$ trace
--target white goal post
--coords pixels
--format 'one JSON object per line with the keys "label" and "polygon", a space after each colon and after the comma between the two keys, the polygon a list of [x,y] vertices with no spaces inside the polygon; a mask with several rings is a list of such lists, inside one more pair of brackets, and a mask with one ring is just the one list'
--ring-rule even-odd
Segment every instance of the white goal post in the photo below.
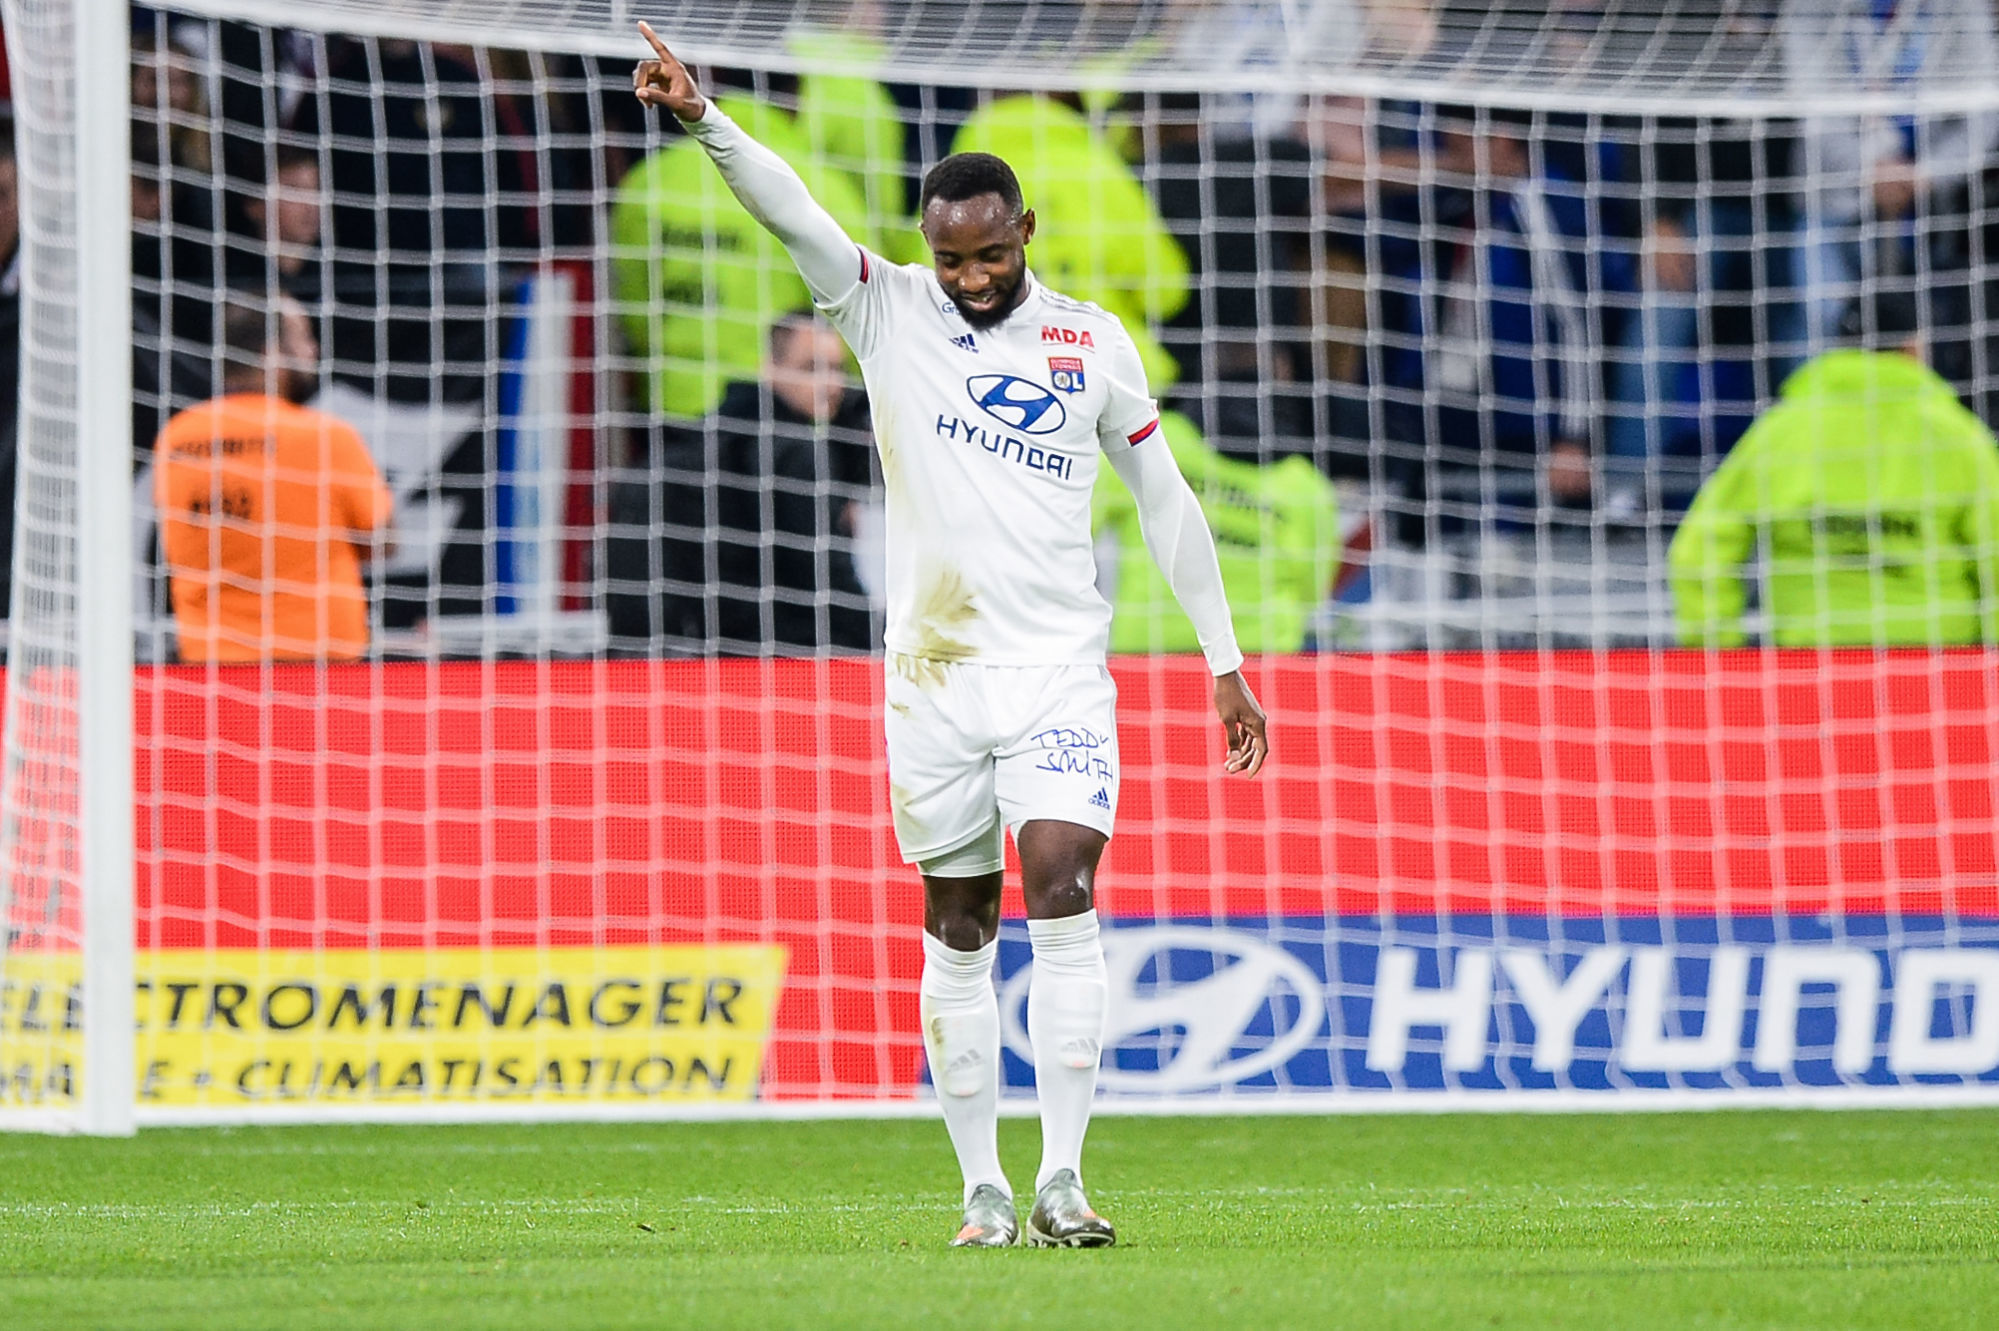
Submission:
{"label": "white goal post", "polygon": [[[1593,7],[1441,0],[874,0],[754,5],[620,0],[189,0],[136,12],[110,0],[3,0],[20,192],[20,376],[0,813],[0,1128],[119,1134],[156,1123],[927,1113],[916,1007],[920,889],[895,852],[879,732],[882,490],[863,404],[800,408],[778,385],[808,303],[782,255],[736,212],[700,154],[628,96],[647,18],[877,255],[915,262],[914,183],[955,142],[1009,155],[1042,219],[1036,272],[1116,310],[1142,341],[1171,442],[1215,523],[1255,686],[1276,717],[1277,762],[1255,788],[1223,781],[1200,670],[1114,486],[1097,489],[1099,584],[1112,604],[1124,804],[1101,881],[1113,994],[1104,1097],[1133,1113],[1999,1103],[1999,499],[1934,459],[1806,513],[1747,513],[1744,559],[1696,572],[1732,617],[1703,640],[1677,535],[1693,497],[1751,428],[1828,353],[1918,339],[1967,438],[1999,411],[1999,44],[1984,0],[1874,10],[1851,0],[1619,0]],[[244,396],[243,364],[272,368],[259,407],[321,462],[245,483],[208,402]],[[181,597],[253,541],[268,583],[322,589],[206,636]],[[999,966],[1010,1096],[1025,1096],[1026,931],[1007,916]],[[1929,580],[1907,613],[1822,609],[1815,640],[1784,602],[1841,585]],[[1091,372],[1075,331],[1049,325],[1051,398]],[[1902,530],[1963,534],[1949,565],[1881,551]],[[1782,520],[1816,532],[1806,564],[1775,545]],[[313,364],[280,342],[289,310],[313,333]]]}
{"label": "white goal post", "polygon": [[[74,525],[24,523],[14,551],[15,617],[9,639],[9,671],[6,764],[0,820],[0,976],[5,976],[24,887],[41,898],[42,945],[68,943],[82,957],[78,980],[86,1000],[69,1111],[54,1110],[55,1122],[88,1134],[128,1135],[134,1122],[131,489],[119,480],[130,466],[130,361],[124,354],[86,354],[85,348],[121,348],[130,340],[128,102],[125,81],[101,76],[129,61],[125,6],[103,0],[51,4],[29,0],[5,6],[20,152],[23,330],[18,473],[24,509],[48,504]],[[33,871],[23,874],[22,819],[73,818],[74,831],[58,858],[39,853]]]}

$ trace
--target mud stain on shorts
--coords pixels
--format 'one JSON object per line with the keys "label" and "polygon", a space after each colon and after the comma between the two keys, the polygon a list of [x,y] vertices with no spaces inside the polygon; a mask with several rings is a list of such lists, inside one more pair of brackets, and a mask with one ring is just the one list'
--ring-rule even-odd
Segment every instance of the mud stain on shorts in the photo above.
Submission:
{"label": "mud stain on shorts", "polygon": [[914,836],[920,832],[920,825],[909,813],[910,794],[907,789],[897,784],[891,783],[889,789],[892,817],[899,837],[906,834]]}

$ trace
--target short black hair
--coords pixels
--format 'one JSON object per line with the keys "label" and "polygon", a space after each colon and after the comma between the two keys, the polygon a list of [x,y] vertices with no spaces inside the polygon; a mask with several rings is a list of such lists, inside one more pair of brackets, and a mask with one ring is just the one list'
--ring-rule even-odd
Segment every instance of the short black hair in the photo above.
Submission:
{"label": "short black hair", "polygon": [[1882,289],[1851,301],[1843,310],[1838,329],[1841,340],[1875,350],[1900,348],[1923,329],[1923,302],[1912,292],[1893,289]]}
{"label": "short black hair", "polygon": [[990,194],[997,194],[1012,214],[1018,216],[1023,210],[1023,198],[1017,178],[1011,167],[1002,159],[989,153],[969,152],[950,155],[931,168],[924,177],[919,196],[919,215],[926,211],[932,201],[958,202]]}

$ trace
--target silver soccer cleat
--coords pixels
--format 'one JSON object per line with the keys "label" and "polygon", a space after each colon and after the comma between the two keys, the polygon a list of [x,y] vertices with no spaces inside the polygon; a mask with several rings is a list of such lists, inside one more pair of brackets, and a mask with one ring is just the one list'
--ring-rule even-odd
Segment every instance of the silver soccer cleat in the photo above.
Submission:
{"label": "silver soccer cleat", "polygon": [[1108,1247],[1115,1243],[1115,1231],[1112,1225],[1090,1208],[1076,1174],[1069,1169],[1059,1171],[1040,1189],[1026,1228],[1026,1242],[1031,1247]]}
{"label": "silver soccer cleat", "polygon": [[1018,1232],[1018,1223],[1013,1200],[992,1184],[980,1184],[965,1204],[962,1227],[950,1243],[955,1247],[1009,1247],[1016,1243]]}

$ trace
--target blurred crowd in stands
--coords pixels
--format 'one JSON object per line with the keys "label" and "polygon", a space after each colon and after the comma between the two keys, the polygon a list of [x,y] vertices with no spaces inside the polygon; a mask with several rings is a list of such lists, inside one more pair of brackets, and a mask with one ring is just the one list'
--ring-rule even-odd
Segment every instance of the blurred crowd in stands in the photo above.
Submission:
{"label": "blurred crowd in stands", "polygon": [[[1987,113],[1746,119],[1589,114],[1379,99],[1176,93],[1088,97],[704,70],[723,107],[794,166],[857,239],[895,262],[926,259],[909,207],[920,170],[951,150],[988,149],[1012,161],[1041,225],[1029,261],[1043,281],[1120,314],[1138,339],[1176,451],[1217,525],[1247,647],[1330,646],[1328,597],[1366,597],[1370,562],[1502,536],[1547,554],[1577,532],[1586,556],[1626,538],[1648,553],[1663,591],[1665,541],[1699,489],[1801,364],[1868,331],[1883,290],[1917,301],[1922,355],[1979,418],[1999,416],[1999,117]],[[612,649],[666,652],[864,650],[875,640],[869,547],[880,526],[865,401],[781,251],[731,200],[697,147],[630,98],[629,62],[291,31],[133,10],[134,439],[142,470],[168,417],[221,392],[222,292],[300,301],[319,330],[323,409],[355,419],[395,493],[399,558],[373,572],[376,624],[403,633],[514,604],[500,552],[519,489],[505,485],[524,321],[553,316],[541,274],[565,272],[574,373],[567,469],[582,502],[560,513],[559,606],[606,615]],[[1990,9],[1832,0],[1781,37],[1797,89],[1916,87],[1939,50],[1999,69]],[[1144,559],[1111,479],[1097,505],[1120,649],[1185,647]],[[12,488],[19,271],[12,154],[0,159],[0,367],[6,431],[0,474]],[[1231,71],[1271,62],[1277,4],[1248,0],[1180,37]],[[1311,5],[1317,25],[1366,8],[1374,40],[1437,42],[1441,4]],[[802,67],[866,56],[860,30],[795,34]],[[1732,6],[1774,24],[1801,6]]]}

